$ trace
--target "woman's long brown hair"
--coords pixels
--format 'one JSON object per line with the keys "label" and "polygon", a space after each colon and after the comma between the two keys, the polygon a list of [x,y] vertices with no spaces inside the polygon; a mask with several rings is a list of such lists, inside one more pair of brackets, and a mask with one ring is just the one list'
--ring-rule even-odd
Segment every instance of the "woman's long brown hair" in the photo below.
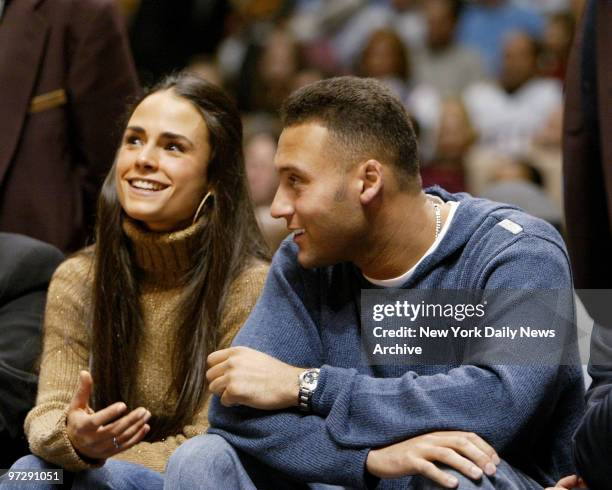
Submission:
{"label": "woman's long brown hair", "polygon": [[[200,228],[199,247],[194,258],[194,267],[187,275],[176,320],[179,324],[173,357],[173,386],[159,388],[177,393],[178,401],[173,413],[153,415],[147,440],[154,441],[177,433],[190,421],[201,405],[206,387],[206,356],[217,348],[217,330],[226,302],[229,285],[255,258],[268,259],[268,253],[255,219],[247,188],[242,149],[242,126],[239,114],[233,102],[217,87],[194,76],[180,74],[165,79],[148,93],[169,90],[193,104],[202,115],[207,125],[212,151],[206,177],[215,197],[206,202],[207,225]],[[113,167],[104,182],[98,204],[96,235],[92,327],[91,368],[94,384],[93,406],[96,411],[118,401],[124,401],[130,409],[135,408],[134,391],[136,380],[135,359],[144,326],[139,302],[139,286],[129,241],[121,228],[125,215],[118,199]]]}

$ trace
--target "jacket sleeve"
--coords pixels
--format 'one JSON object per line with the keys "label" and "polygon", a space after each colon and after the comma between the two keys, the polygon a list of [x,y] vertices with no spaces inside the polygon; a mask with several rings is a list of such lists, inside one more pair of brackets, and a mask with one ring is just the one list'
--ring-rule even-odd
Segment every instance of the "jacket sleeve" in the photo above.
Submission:
{"label": "jacket sleeve", "polygon": [[589,488],[596,489],[607,488],[612,477],[612,469],[609,464],[612,459],[612,326],[595,324],[591,338],[591,360],[589,366],[589,372],[594,380],[587,393],[587,411],[574,437],[574,457],[578,473],[586,482]]}
{"label": "jacket sleeve", "polygon": [[[542,406],[555,407],[549,401],[559,399],[561,389],[570,382],[577,386],[582,382],[579,368],[572,368],[566,373],[567,366],[558,366],[555,362],[545,363],[538,360],[531,365],[521,364],[462,365],[443,373],[422,376],[410,370],[398,378],[379,378],[358,374],[356,370],[327,366],[322,367],[318,386],[313,397],[313,406],[316,413],[325,418],[327,428],[332,438],[341,444],[349,447],[382,446],[432,431],[449,429],[475,432],[499,450],[504,450],[520,433],[524,434],[542,415]],[[502,251],[481,272],[481,289],[558,289],[571,291],[571,280],[567,258],[558,246],[538,238],[523,238],[520,242]],[[500,325],[500,319],[512,318],[513,303],[509,302],[496,312],[492,324]],[[577,364],[577,351],[572,344],[573,361]],[[573,305],[569,305],[568,315],[573,315]]]}
{"label": "jacket sleeve", "polygon": [[574,455],[578,473],[585,481],[589,488],[596,489],[608,488],[612,472],[610,468],[610,461],[612,461],[612,389],[608,389],[604,397],[589,408],[575,435]]}
{"label": "jacket sleeve", "polygon": [[[330,435],[323,418],[315,415],[303,415],[296,411],[267,412],[245,407],[222,407],[217,396],[213,396],[209,417],[211,425],[209,432],[221,435],[236,447],[256,457],[262,462],[301,481],[340,484],[362,489],[364,485],[364,471],[368,448],[348,449],[338,444]],[[317,299],[308,295],[306,291],[315,289],[309,281],[316,281],[316,274],[298,267],[289,249],[285,241],[275,256],[260,300],[233,344],[247,346],[266,353],[292,365],[303,366],[314,366],[320,363],[322,350],[320,338],[312,315],[316,308]]]}

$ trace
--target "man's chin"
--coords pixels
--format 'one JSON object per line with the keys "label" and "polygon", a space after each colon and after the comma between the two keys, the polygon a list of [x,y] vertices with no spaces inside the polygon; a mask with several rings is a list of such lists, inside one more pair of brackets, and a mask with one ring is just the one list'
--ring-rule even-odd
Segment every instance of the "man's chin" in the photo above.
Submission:
{"label": "man's chin", "polygon": [[297,255],[297,259],[300,266],[306,269],[311,269],[321,267],[330,266],[336,263],[323,258],[310,255],[300,250]]}

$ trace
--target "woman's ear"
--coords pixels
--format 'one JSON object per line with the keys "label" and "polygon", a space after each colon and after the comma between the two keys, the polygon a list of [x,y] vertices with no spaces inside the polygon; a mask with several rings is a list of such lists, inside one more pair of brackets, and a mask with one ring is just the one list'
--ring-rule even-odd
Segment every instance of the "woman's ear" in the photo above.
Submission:
{"label": "woman's ear", "polygon": [[361,164],[359,174],[362,184],[362,188],[360,196],[360,200],[363,205],[367,205],[377,196],[381,193],[383,185],[383,176],[382,165],[378,160],[371,159]]}

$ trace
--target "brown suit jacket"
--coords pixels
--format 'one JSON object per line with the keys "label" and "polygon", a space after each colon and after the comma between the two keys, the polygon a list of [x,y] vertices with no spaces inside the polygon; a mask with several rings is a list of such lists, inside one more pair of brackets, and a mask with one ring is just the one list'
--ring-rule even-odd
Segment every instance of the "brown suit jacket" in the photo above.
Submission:
{"label": "brown suit jacket", "polygon": [[102,178],[112,164],[126,99],[140,92],[123,22],[114,0],[9,0],[0,23],[0,231],[25,234],[53,244],[65,251],[80,247],[84,239],[84,232],[93,222],[94,204]]}
{"label": "brown suit jacket", "polygon": [[[567,225],[567,241],[572,263],[575,287],[580,288],[612,288],[612,58],[609,53],[612,42],[612,2],[605,0],[591,0],[596,2],[596,16],[588,20],[585,13],[576,34],[567,72],[563,143],[565,209]],[[585,27],[591,31],[595,28],[594,41],[591,45],[585,44]],[[592,70],[593,76],[589,77],[588,70]]]}
{"label": "brown suit jacket", "polygon": [[[567,73],[563,144],[564,160],[565,200],[568,246],[570,252],[575,285],[582,289],[612,289],[612,59],[608,53],[612,44],[612,3],[608,0],[588,0],[581,23],[576,35]],[[574,457],[578,474],[583,477],[591,490],[609,489],[612,476],[612,355],[612,316],[610,310],[609,292],[581,292],[580,297],[595,322],[591,336],[589,371],[593,381],[587,393],[587,411],[574,436]]]}

